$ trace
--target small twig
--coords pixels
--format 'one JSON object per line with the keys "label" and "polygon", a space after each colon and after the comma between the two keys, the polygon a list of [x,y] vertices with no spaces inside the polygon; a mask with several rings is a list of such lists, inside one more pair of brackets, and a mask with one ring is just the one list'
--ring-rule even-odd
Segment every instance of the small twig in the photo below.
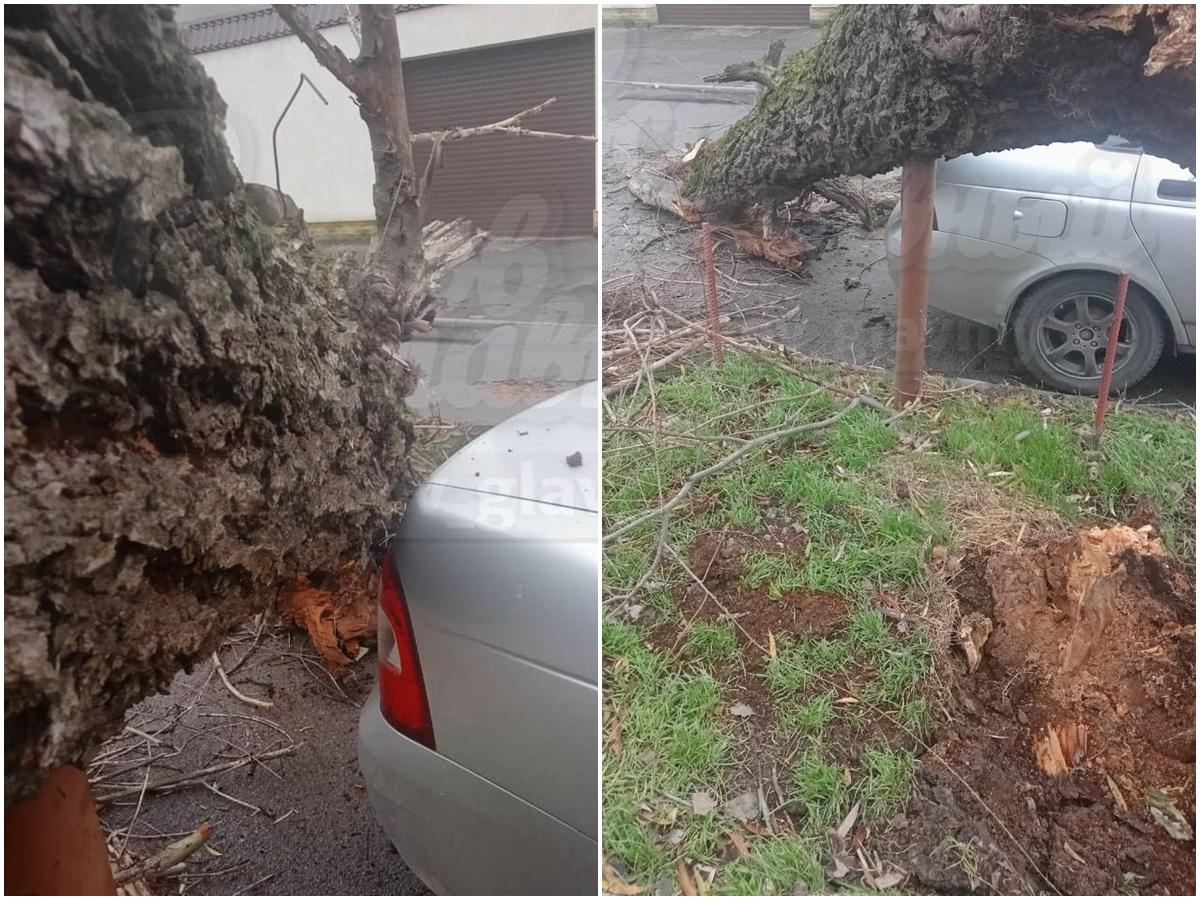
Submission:
{"label": "small twig", "polygon": [[233,674],[246,662],[250,655],[256,648],[261,637],[266,621],[266,614],[261,612],[258,616],[258,625],[253,639],[251,645],[232,667],[227,670],[229,675]]}
{"label": "small twig", "polygon": [[144,738],[154,744],[162,744],[163,742],[156,737],[127,724],[124,730],[130,732],[136,736]]}
{"label": "small twig", "polygon": [[216,718],[236,718],[263,724],[268,726],[290,740],[294,740],[291,734],[274,722],[265,718],[248,714],[222,713],[216,713],[205,712],[197,714],[201,717]]}
{"label": "small twig", "polygon": [[697,485],[709,477],[722,471],[743,457],[767,444],[803,433],[828,427],[834,424],[850,412],[869,402],[879,404],[873,397],[857,396],[838,411],[825,419],[777,430],[761,436],[742,445],[715,463],[691,475],[670,501],[654,509],[633,517],[603,537],[604,543],[608,543],[649,521],[660,516],[667,517],[691,492]]}
{"label": "small twig", "polygon": [[138,879],[153,877],[161,874],[177,865],[201,848],[209,839],[212,829],[210,824],[204,823],[197,830],[181,840],[168,845],[156,854],[143,860],[135,865],[116,874],[114,880],[118,886]]}
{"label": "small twig", "polygon": [[245,894],[264,883],[276,877],[277,873],[272,873],[262,877],[243,888],[235,892],[233,896],[237,896]]}
{"label": "small twig", "polygon": [[[248,765],[293,754],[305,744],[300,742],[275,750],[247,756],[167,778],[149,785],[145,790],[151,794],[196,783],[206,777],[239,768]],[[132,787],[96,799],[97,804],[104,804],[137,794],[142,788]]]}
{"label": "small twig", "polygon": [[262,708],[272,708],[274,703],[251,697],[241,692],[232,684],[221,663],[218,653],[214,651],[211,658],[215,669],[226,687],[233,696],[245,703]]}
{"label": "small twig", "polygon": [[215,794],[238,805],[250,810],[255,813],[266,815],[266,811],[259,807],[223,792],[219,788],[215,783],[201,782],[205,787]]}
{"label": "small twig", "polygon": [[132,817],[125,828],[124,838],[121,842],[120,846],[115,855],[119,858],[123,855],[128,845],[130,835],[135,824],[140,814],[149,782],[150,774],[150,766],[147,765],[141,791]]}
{"label": "small twig", "polygon": [[506,133],[540,138],[590,142],[595,144],[596,136],[530,130],[519,125],[522,119],[537,113],[556,102],[557,98],[552,97],[541,103],[493,123],[479,126],[459,127],[437,131],[412,134],[413,143],[420,142],[448,143],[476,136],[497,133]]}

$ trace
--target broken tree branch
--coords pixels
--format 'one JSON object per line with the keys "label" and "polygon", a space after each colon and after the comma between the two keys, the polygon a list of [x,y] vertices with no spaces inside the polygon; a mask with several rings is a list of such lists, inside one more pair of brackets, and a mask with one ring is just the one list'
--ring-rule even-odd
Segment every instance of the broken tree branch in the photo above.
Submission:
{"label": "broken tree branch", "polygon": [[341,50],[328,41],[296,5],[284,4],[273,4],[273,8],[295,34],[309,49],[321,65],[329,71],[346,87],[356,93],[358,88],[356,84],[354,66]]}
{"label": "broken tree branch", "polygon": [[436,131],[419,133],[412,135],[413,142],[451,142],[487,134],[500,133],[516,134],[541,138],[588,142],[595,143],[596,137],[591,135],[538,131],[519,126],[522,120],[543,110],[557,101],[557,97],[551,97],[541,103],[516,113],[498,121],[480,126],[458,127]]}
{"label": "broken tree branch", "polygon": [[880,408],[884,405],[874,398],[860,394],[832,415],[823,420],[805,423],[765,434],[742,445],[715,463],[691,475],[670,500],[656,508],[631,518],[617,527],[603,538],[604,543],[609,543],[643,524],[660,516],[667,517],[681,504],[696,486],[709,477],[722,471],[743,457],[770,443],[797,435],[831,426],[853,410],[862,406]]}
{"label": "broken tree branch", "polygon": [[150,878],[162,874],[189,857],[207,843],[213,830],[209,823],[204,823],[197,830],[186,837],[168,845],[153,855],[132,866],[117,873],[114,878],[118,886],[143,878]]}
{"label": "broken tree branch", "polygon": [[[148,793],[156,793],[201,782],[207,776],[233,770],[244,766],[293,754],[305,745],[301,742],[274,750],[250,755],[190,772],[177,775],[149,784],[145,789]],[[141,785],[125,789],[97,798],[96,803],[102,805],[137,794],[143,789]]]}

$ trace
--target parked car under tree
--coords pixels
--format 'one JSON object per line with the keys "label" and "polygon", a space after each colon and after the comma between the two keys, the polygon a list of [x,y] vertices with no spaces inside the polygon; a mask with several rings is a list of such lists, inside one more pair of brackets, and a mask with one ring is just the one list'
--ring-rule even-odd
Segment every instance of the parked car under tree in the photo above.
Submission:
{"label": "parked car under tree", "polygon": [[[1104,144],[1071,143],[954,158],[937,163],[934,232],[929,263],[929,304],[994,329],[1003,337],[1011,334],[1021,363],[1041,382],[1061,390],[1097,394],[1113,313],[1118,273],[1129,272],[1131,283],[1118,341],[1111,389],[1121,392],[1146,376],[1165,352],[1195,353],[1195,177],[1188,171],[1114,138]],[[900,275],[900,206],[896,206],[886,229],[886,247],[893,281]]]}
{"label": "parked car under tree", "polygon": [[371,800],[389,837],[414,872],[440,894],[595,894],[597,858],[598,634],[597,593],[599,554],[598,386],[593,382],[554,397],[499,424],[446,461],[412,497],[384,566],[379,609],[379,682],[363,708],[359,731],[359,761]]}

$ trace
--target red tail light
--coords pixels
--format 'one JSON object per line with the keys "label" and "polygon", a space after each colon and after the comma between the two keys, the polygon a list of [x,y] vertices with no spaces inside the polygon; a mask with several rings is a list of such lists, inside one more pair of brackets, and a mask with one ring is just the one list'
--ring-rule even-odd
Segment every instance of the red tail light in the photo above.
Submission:
{"label": "red tail light", "polygon": [[403,734],[431,749],[436,748],[427,696],[407,602],[390,554],[383,566],[379,598],[378,641],[380,707],[385,720]]}

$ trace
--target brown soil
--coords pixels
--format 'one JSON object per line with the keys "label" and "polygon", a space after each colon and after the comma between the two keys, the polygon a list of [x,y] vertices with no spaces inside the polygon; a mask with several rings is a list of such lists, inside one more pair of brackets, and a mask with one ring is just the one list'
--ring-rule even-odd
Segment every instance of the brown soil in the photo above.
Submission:
{"label": "brown soil", "polygon": [[[1169,788],[1194,829],[1195,571],[1164,555],[1151,531],[1120,527],[1089,529],[1010,552],[965,557],[951,583],[963,620],[992,623],[977,671],[970,673],[964,653],[952,646],[939,662],[940,723],[931,751],[922,753],[913,796],[903,813],[871,825],[870,850],[909,873],[906,891],[936,893],[1032,893],[1106,894],[1129,891],[1193,895],[1195,843],[1175,840],[1149,813],[1147,791]],[[732,794],[762,786],[769,799],[776,774],[785,787],[792,750],[774,730],[774,707],[763,674],[769,635],[831,636],[844,626],[850,609],[844,597],[814,592],[794,592],[776,599],[742,584],[746,556],[757,552],[804,553],[804,532],[770,519],[762,532],[726,531],[702,533],[690,548],[689,565],[704,582],[680,588],[680,611],[685,621],[736,619],[744,663],[727,664],[714,673],[727,687],[728,704],[747,703],[755,713],[742,721],[738,771],[727,786]],[[896,746],[915,745],[876,717],[868,717],[870,733],[836,733],[830,744],[851,768],[863,747],[883,739]],[[862,662],[844,674],[846,694],[854,694],[871,675]],[[651,640],[665,649],[677,644],[678,621],[659,627]],[[1064,771],[1050,775],[1038,744],[1058,748]]]}
{"label": "brown soil", "polygon": [[[956,648],[943,664],[954,722],[939,729],[936,746],[923,759],[913,801],[880,837],[876,850],[890,845],[917,883],[908,889],[953,893],[970,892],[1108,894],[1132,887],[1143,893],[1194,894],[1194,842],[1174,840],[1150,815],[1145,793],[1156,788],[1172,788],[1180,810],[1194,824],[1194,578],[1188,569],[1142,545],[1119,551],[1080,583],[1090,549],[1114,537],[1083,533],[1011,553],[966,559],[954,585],[963,616],[989,616],[995,625],[977,672],[969,674],[964,656]],[[1065,752],[1066,772],[1050,776],[1034,745],[1047,746],[1051,727]],[[946,843],[947,837],[971,846],[979,868],[974,873]],[[1112,546],[1136,541],[1120,534]],[[1117,784],[1124,810],[1107,782]],[[956,779],[936,757],[942,758],[963,780]],[[992,813],[971,795],[974,790]]]}
{"label": "brown soil", "polygon": [[[765,678],[770,642],[803,636],[832,639],[847,623],[851,607],[843,596],[826,592],[797,590],[773,598],[763,589],[747,587],[741,580],[746,570],[745,558],[759,552],[803,556],[808,536],[792,521],[779,519],[768,509],[762,530],[754,533],[729,529],[701,533],[690,548],[688,565],[705,586],[691,582],[680,587],[678,597],[683,622],[705,621],[726,622],[733,617],[741,653],[740,661],[714,666],[713,673],[725,687],[726,714],[734,719],[734,727],[727,729],[737,737],[736,764],[725,786],[729,797],[761,786],[772,807],[776,807],[775,781],[787,792],[790,780],[788,769],[799,743],[780,734],[775,727],[775,703]],[[912,746],[904,734],[885,720],[870,716],[861,726],[840,719],[831,724],[829,747],[836,762],[854,768],[863,749],[885,741],[894,746]],[[827,687],[840,697],[857,694],[873,674],[867,662],[852,664]],[[682,643],[679,620],[674,618],[651,632],[650,643],[668,653]],[[734,718],[728,709],[738,704],[750,706],[753,715]],[[752,831],[762,828],[761,821],[745,826]]]}
{"label": "brown soil", "polygon": [[845,599],[835,594],[815,591],[793,591],[773,598],[764,591],[747,587],[741,580],[746,571],[745,558],[758,552],[802,556],[807,544],[806,533],[796,523],[766,518],[764,531],[755,533],[731,530],[705,532],[696,538],[689,553],[689,566],[704,585],[692,581],[684,586],[680,597],[682,613],[686,619],[727,620],[726,610],[737,624],[739,641],[748,658],[755,658],[753,643],[765,649],[772,638],[794,635],[827,636],[843,624],[848,608]]}

